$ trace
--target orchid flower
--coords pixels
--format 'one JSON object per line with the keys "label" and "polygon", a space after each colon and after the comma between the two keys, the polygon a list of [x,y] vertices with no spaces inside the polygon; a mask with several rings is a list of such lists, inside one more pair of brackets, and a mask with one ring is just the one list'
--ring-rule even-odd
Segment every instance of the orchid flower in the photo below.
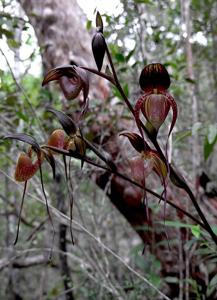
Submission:
{"label": "orchid flower", "polygon": [[30,146],[27,153],[23,152],[20,153],[17,161],[16,166],[14,177],[16,181],[20,182],[24,182],[28,180],[33,177],[38,170],[43,160],[42,155],[38,156],[34,163],[32,157],[33,156],[32,152],[32,148]]}
{"label": "orchid flower", "polygon": [[170,77],[166,69],[162,64],[158,63],[153,63],[145,66],[141,73],[139,81],[143,93],[136,102],[134,110],[135,115],[135,119],[140,132],[143,136],[140,117],[140,110],[147,121],[146,128],[155,138],[160,127],[164,122],[171,107],[173,114],[172,120],[169,131],[168,139],[170,135],[176,122],[177,116],[177,105],[174,99],[168,91],[170,84]]}
{"label": "orchid flower", "polygon": [[89,83],[89,79],[87,74],[85,70],[77,66],[73,65],[64,65],[59,67],[58,67],[51,70],[46,74],[42,83],[42,87],[46,84],[51,81],[57,80],[64,95],[67,100],[74,100],[79,95],[82,90],[83,93],[83,102],[81,115],[82,115],[87,111],[88,107],[88,103]]}
{"label": "orchid flower", "polygon": [[155,172],[158,176],[164,189],[163,188],[162,197],[164,194],[165,200],[164,210],[165,212],[166,198],[166,188],[167,184],[168,168],[164,161],[160,157],[157,151],[150,148],[146,141],[144,141],[142,137],[135,133],[129,132],[125,132],[120,135],[126,136],[129,140],[131,144],[134,148],[139,154],[130,159],[129,162],[133,179],[144,187],[144,195],[143,200],[145,203],[147,211],[147,216],[148,218],[148,213],[147,196],[145,191],[146,179],[152,172]]}

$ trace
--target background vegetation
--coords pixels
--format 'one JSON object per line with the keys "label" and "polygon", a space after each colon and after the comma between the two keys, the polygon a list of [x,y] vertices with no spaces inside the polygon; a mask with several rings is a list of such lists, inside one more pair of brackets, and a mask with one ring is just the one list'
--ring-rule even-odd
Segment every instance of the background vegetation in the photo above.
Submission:
{"label": "background vegetation", "polygon": [[[153,197],[149,196],[149,205],[152,213],[150,224],[145,223],[135,230],[110,201],[111,177],[102,185],[103,172],[86,164],[81,171],[79,161],[72,160],[71,176],[73,191],[68,191],[65,183],[62,157],[58,159],[58,175],[55,182],[48,166],[43,167],[43,174],[55,229],[55,241],[52,243],[52,228],[48,220],[38,175],[31,179],[25,201],[18,244],[13,246],[23,186],[14,181],[13,176],[18,152],[27,148],[22,143],[8,142],[1,138],[10,133],[23,132],[33,135],[40,143],[44,143],[53,129],[61,127],[45,110],[49,106],[68,111],[76,111],[79,102],[66,103],[56,84],[46,89],[41,87],[43,72],[54,66],[46,57],[47,45],[42,45],[37,29],[39,25],[42,36],[49,28],[48,24],[55,24],[55,18],[61,18],[61,12],[47,19],[47,25],[41,29],[39,16],[30,13],[24,1],[0,0],[0,129],[0,237],[0,299],[136,299],[217,299],[216,246],[203,229],[168,205],[164,227],[163,206]],[[171,76],[172,81],[170,92],[175,97],[179,110],[178,120],[170,142],[170,155],[173,162],[182,173],[195,193],[197,200],[215,232],[217,233],[216,171],[217,111],[217,4],[215,0],[156,1],[152,0],[124,0],[120,2],[121,11],[119,15],[102,14],[105,25],[105,33],[117,72],[125,92],[133,105],[140,94],[138,79],[144,65],[158,61],[166,66]],[[90,108],[83,124],[85,136],[103,149],[113,154],[119,151],[115,158],[118,164],[125,166],[134,153],[127,142],[117,135],[123,130],[135,128],[117,90],[92,77]],[[167,198],[197,217],[197,215],[184,192],[169,185]],[[83,44],[86,31],[92,37],[95,25],[82,14],[80,28],[70,27],[70,34]],[[71,243],[69,231],[69,198],[72,192],[74,200],[73,223],[75,246]],[[73,55],[86,58],[91,51],[90,42],[81,53],[71,48]],[[148,187],[160,193],[158,179],[153,177],[148,180]],[[164,144],[169,122],[160,131],[159,143]],[[52,51],[58,54],[59,49],[65,49],[65,45],[58,44]],[[44,5],[39,0],[37,7],[45,15]],[[127,196],[133,208],[135,195]],[[66,232],[61,246],[61,233]],[[51,262],[49,256],[51,247],[53,253]],[[52,34],[50,40],[56,40]]]}

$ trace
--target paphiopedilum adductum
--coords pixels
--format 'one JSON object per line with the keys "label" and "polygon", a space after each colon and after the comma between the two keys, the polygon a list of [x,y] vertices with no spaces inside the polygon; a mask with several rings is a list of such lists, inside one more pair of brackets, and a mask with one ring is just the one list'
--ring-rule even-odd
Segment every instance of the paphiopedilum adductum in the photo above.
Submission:
{"label": "paphiopedilum adductum", "polygon": [[157,174],[163,186],[162,196],[164,196],[165,203],[166,205],[166,192],[168,173],[168,168],[167,164],[163,161],[157,151],[150,148],[146,141],[142,137],[136,133],[130,132],[124,132],[120,134],[128,138],[131,144],[138,153],[136,156],[132,157],[129,161],[133,179],[137,182],[144,187],[144,195],[143,200],[147,209],[147,201],[146,188],[146,178],[153,172]]}
{"label": "paphiopedilum adductum", "polygon": [[141,134],[143,135],[140,117],[140,113],[141,111],[147,121],[146,128],[153,137],[156,137],[160,127],[164,122],[169,112],[171,107],[173,114],[172,120],[169,131],[168,136],[170,135],[176,122],[177,116],[177,105],[174,99],[168,91],[170,84],[170,77],[166,69],[162,64],[158,63],[153,63],[145,66],[140,75],[139,83],[143,93],[138,99],[135,105],[134,112],[136,122]]}

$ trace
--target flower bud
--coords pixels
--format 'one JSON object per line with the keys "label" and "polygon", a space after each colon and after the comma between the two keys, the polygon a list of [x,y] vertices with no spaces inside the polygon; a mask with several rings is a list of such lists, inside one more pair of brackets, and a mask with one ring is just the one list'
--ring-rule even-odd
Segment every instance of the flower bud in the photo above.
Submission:
{"label": "flower bud", "polygon": [[98,70],[98,71],[102,71],[101,70],[103,64],[103,61],[106,49],[106,45],[104,37],[102,33],[97,31],[93,37],[92,42],[92,50],[94,57]]}

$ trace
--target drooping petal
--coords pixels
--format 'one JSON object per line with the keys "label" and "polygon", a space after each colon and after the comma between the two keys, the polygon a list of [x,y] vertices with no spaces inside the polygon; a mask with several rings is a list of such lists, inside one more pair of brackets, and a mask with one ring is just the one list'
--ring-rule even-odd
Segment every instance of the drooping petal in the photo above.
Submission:
{"label": "drooping petal", "polygon": [[130,166],[132,174],[132,178],[136,181],[141,184],[144,184],[145,177],[144,160],[141,156],[138,156],[131,158],[129,161]]}
{"label": "drooping petal", "polygon": [[78,67],[77,66],[76,71],[80,78],[82,83],[83,99],[83,103],[82,107],[83,107],[81,114],[82,117],[86,112],[88,110],[89,102],[88,93],[89,95],[89,77],[87,73],[84,69]]}
{"label": "drooping petal", "polygon": [[163,192],[162,192],[160,200],[161,200],[164,195],[164,218],[165,220],[166,206],[167,200],[167,196],[168,172],[168,167],[160,157],[157,151],[153,150],[150,150],[147,156],[152,157],[153,163],[153,170],[159,177],[163,186]]}
{"label": "drooping petal", "polygon": [[157,151],[153,150],[150,150],[147,156],[152,158],[154,163],[153,164],[153,169],[157,174],[160,178],[162,182],[166,179],[168,174],[168,170],[167,166],[164,162],[160,157]]}
{"label": "drooping petal", "polygon": [[167,100],[169,104],[172,109],[173,113],[172,121],[170,127],[168,137],[168,139],[175,125],[177,119],[178,111],[177,105],[173,97],[168,93],[166,93],[167,99]]}
{"label": "drooping petal", "polygon": [[143,96],[140,96],[136,102],[134,110],[134,117],[138,128],[141,135],[144,141],[144,136],[141,124],[140,115],[141,108],[145,100],[146,95],[141,95]]}

